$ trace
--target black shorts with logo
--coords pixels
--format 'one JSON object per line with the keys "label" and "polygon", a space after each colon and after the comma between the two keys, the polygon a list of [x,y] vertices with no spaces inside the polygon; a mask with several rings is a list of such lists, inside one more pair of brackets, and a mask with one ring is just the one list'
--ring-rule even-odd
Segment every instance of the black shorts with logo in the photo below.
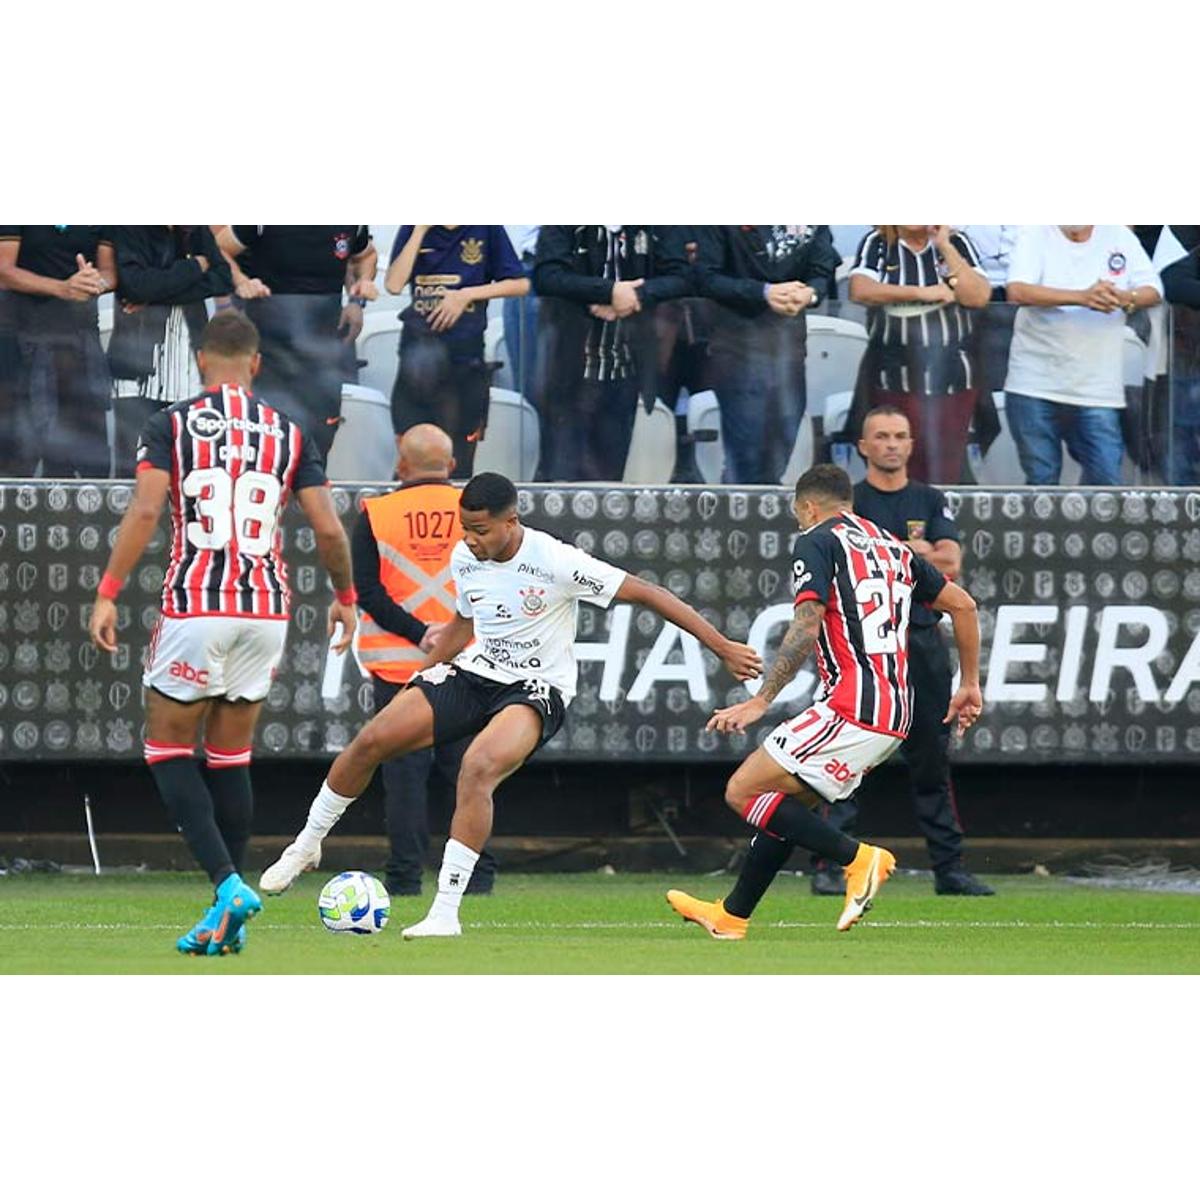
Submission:
{"label": "black shorts with logo", "polygon": [[560,690],[542,681],[531,680],[509,683],[492,680],[449,664],[438,664],[414,676],[408,686],[419,688],[429,701],[434,713],[434,737],[437,744],[455,741],[479,733],[498,712],[513,705],[522,705],[533,709],[542,719],[542,734],[535,750],[540,748],[558,732],[565,718],[565,704]]}

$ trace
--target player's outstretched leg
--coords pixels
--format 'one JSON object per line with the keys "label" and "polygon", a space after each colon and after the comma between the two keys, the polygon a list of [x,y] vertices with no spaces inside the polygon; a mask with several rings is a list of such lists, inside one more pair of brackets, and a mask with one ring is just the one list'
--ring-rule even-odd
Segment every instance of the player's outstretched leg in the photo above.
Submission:
{"label": "player's outstretched leg", "polygon": [[322,841],[346,809],[366,788],[379,765],[385,760],[431,745],[434,737],[433,712],[428,700],[420,690],[411,687],[401,692],[362,729],[347,748],[338,755],[311,806],[305,827],[276,862],[263,871],[260,888],[269,894],[277,894],[286,890],[300,874],[319,865]]}
{"label": "player's outstretched leg", "polygon": [[537,747],[543,732],[540,712],[524,704],[514,704],[501,710],[475,738],[463,758],[458,780],[455,811],[438,878],[438,891],[426,919],[402,931],[406,940],[460,935],[459,907],[477,861],[491,833],[494,789],[506,778],[517,770]]}

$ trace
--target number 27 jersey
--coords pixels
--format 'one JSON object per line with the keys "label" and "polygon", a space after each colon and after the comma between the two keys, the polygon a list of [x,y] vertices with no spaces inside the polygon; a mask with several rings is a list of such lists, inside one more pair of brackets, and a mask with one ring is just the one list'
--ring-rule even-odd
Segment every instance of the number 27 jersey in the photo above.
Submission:
{"label": "number 27 jersey", "polygon": [[314,448],[296,423],[239,387],[224,385],[165,408],[151,417],[142,433],[137,452],[137,471],[153,468],[169,471],[172,527],[171,554],[162,592],[162,612],[170,617],[217,616],[287,619],[290,596],[281,545],[280,516],[292,493],[306,487],[326,485],[327,480]]}
{"label": "number 27 jersey", "polygon": [[815,599],[826,607],[815,651],[821,679],[821,698],[837,713],[860,727],[900,737],[907,736],[913,715],[908,668],[908,626],[912,603],[931,603],[947,584],[944,576],[905,544],[866,519],[845,511],[798,536],[793,546],[793,588],[796,603]]}

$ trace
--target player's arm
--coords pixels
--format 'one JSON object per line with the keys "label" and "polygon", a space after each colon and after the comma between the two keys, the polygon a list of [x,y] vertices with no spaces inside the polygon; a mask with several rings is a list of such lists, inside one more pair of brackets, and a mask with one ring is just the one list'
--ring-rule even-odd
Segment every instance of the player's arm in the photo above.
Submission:
{"label": "player's arm", "polygon": [[758,677],[762,670],[762,660],[753,648],[727,638],[697,612],[665,588],[647,582],[632,574],[627,574],[616,593],[614,599],[647,607],[673,624],[691,634],[718,656],[735,679],[744,680]]}
{"label": "player's arm", "polygon": [[739,732],[758,720],[765,714],[782,690],[793,680],[812,651],[820,630],[826,607],[816,599],[804,599],[796,607],[793,618],[759,693],[748,700],[715,712],[705,728],[722,732]]}
{"label": "player's arm", "polygon": [[469,645],[474,636],[474,619],[456,612],[451,620],[444,625],[434,638],[432,648],[421,664],[420,669],[442,662],[450,661]]}
{"label": "player's arm", "polygon": [[980,634],[976,603],[969,594],[955,583],[948,581],[930,605],[935,611],[948,613],[951,618],[960,667],[960,685],[950,701],[944,723],[956,722],[957,731],[961,734],[977,720],[982,710],[982,696],[979,678]]}
{"label": "player's arm", "polygon": [[296,491],[296,499],[315,534],[317,554],[329,575],[336,596],[330,606],[327,625],[328,633],[332,638],[337,624],[342,624],[343,635],[333,648],[342,654],[350,644],[357,624],[356,605],[357,596],[354,589],[350,548],[343,526],[336,513],[328,486],[308,486]]}
{"label": "player's arm", "polygon": [[139,469],[134,494],[123,518],[95,599],[89,625],[89,634],[95,645],[111,654],[117,649],[116,632],[117,615],[115,601],[117,595],[144,552],[158,525],[170,485],[170,471],[148,466]]}

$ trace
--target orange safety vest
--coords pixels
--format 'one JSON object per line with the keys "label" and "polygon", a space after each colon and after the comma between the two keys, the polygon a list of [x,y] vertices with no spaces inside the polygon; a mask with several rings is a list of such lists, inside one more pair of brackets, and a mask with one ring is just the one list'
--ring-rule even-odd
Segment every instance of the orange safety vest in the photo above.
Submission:
{"label": "orange safety vest", "polygon": [[[449,565],[453,548],[462,537],[459,513],[460,489],[449,484],[436,482],[400,488],[393,492],[363,502],[379,551],[381,583],[393,601],[427,624],[452,620],[456,607],[456,594]],[[407,683],[426,654],[406,639],[384,630],[365,612],[361,611],[357,646],[359,660],[368,671],[392,683]]]}

